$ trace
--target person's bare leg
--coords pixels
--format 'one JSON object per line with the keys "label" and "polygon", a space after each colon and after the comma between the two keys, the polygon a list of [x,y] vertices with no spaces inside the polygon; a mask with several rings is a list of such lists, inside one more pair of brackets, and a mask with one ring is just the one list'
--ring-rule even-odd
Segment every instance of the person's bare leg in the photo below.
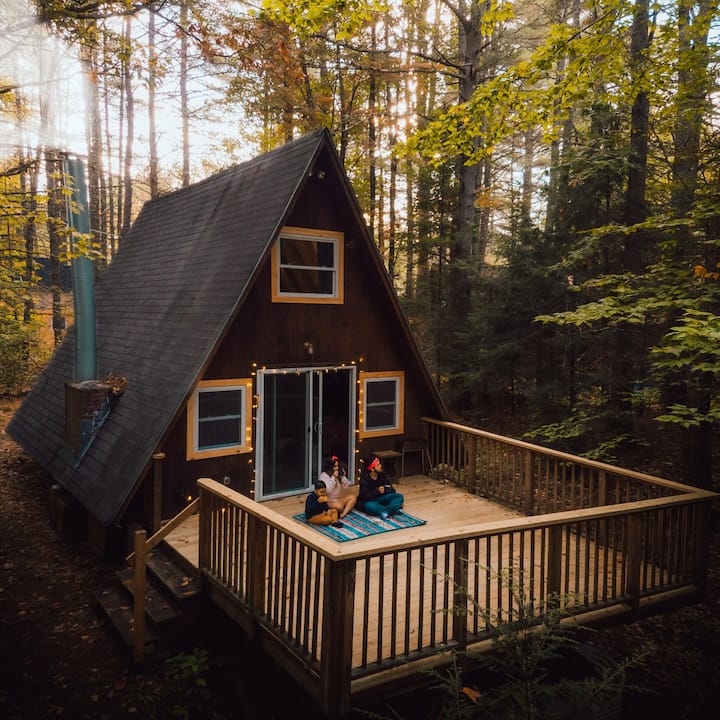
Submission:
{"label": "person's bare leg", "polygon": [[353,495],[349,495],[341,501],[343,504],[343,508],[340,517],[341,519],[345,517],[352,510],[356,503],[357,498]]}

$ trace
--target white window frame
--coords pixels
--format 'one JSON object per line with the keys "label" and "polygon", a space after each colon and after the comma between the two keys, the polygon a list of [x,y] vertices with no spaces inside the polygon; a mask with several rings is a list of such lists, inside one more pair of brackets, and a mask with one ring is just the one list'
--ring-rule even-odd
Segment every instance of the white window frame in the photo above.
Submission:
{"label": "white window frame", "polygon": [[[391,371],[387,372],[361,372],[359,377],[360,387],[359,434],[361,438],[367,438],[401,434],[404,432],[404,395],[405,375],[404,371]],[[393,403],[395,411],[395,421],[393,425],[367,428],[368,386],[377,382],[394,381],[395,385],[395,398]]]}
{"label": "white window frame", "polygon": [[[187,451],[186,455],[188,460],[217,457],[251,452],[252,414],[252,379],[227,379],[219,380],[200,381],[192,394],[187,407]],[[239,420],[239,424],[243,431],[240,443],[206,448],[199,448],[199,428],[201,420],[199,416],[199,393],[211,391],[223,392],[242,390],[242,396]]]}
{"label": "white window frame", "polygon": [[[344,279],[343,275],[344,261],[344,235],[340,232],[292,227],[287,226],[283,229],[274,244],[271,253],[272,279],[272,302],[342,304],[344,300]],[[328,243],[333,245],[334,264],[332,268],[321,268],[317,266],[306,266],[282,265],[280,249],[283,239]],[[324,272],[332,273],[333,281],[333,293],[309,293],[281,291],[280,286],[280,277],[283,266],[299,270],[320,270]]]}

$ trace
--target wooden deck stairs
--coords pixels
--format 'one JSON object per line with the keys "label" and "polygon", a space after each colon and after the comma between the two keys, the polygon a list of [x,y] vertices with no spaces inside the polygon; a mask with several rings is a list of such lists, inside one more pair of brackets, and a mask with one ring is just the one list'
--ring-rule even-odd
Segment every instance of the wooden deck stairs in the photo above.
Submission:
{"label": "wooden deck stairs", "polygon": [[[161,542],[146,558],[147,574],[145,589],[145,629],[144,656],[150,657],[166,649],[201,613],[203,602],[199,571],[168,546]],[[130,566],[115,573],[115,583],[96,591],[96,597],[103,611],[128,647],[133,649],[134,604],[135,588],[134,567]]]}

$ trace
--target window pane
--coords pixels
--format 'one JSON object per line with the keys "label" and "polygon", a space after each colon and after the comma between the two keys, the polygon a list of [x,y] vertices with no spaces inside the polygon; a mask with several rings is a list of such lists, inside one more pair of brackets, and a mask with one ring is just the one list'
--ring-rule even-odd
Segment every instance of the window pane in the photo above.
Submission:
{"label": "window pane", "polygon": [[332,295],[334,292],[333,283],[334,271],[312,270],[289,268],[280,268],[280,293],[307,294],[321,294]]}
{"label": "window pane", "polygon": [[397,425],[395,417],[395,404],[390,405],[378,405],[366,408],[365,423],[366,429],[393,428]]}
{"label": "window pane", "polygon": [[241,417],[243,409],[243,389],[235,389],[231,390],[225,390],[199,391],[199,413],[198,415],[200,419],[215,418],[220,418],[230,416]]}
{"label": "window pane", "polygon": [[334,251],[334,243],[315,240],[304,240],[293,238],[281,237],[281,246],[280,264],[310,267],[317,267],[334,268],[335,264]]}
{"label": "window pane", "polygon": [[241,445],[243,438],[240,420],[236,418],[231,419],[204,421],[200,422],[198,430],[198,449],[206,449],[212,447],[235,445]]}
{"label": "window pane", "polygon": [[397,381],[393,379],[380,381],[373,380],[366,383],[366,404],[380,403],[385,402],[390,402],[394,403],[396,400],[396,391]]}

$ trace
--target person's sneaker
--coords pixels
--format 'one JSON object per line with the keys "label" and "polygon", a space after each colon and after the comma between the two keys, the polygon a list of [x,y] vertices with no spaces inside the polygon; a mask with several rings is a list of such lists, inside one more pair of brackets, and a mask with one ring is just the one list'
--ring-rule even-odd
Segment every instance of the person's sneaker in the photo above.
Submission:
{"label": "person's sneaker", "polygon": [[344,523],[340,522],[341,521],[337,521],[333,523],[332,522],[332,526],[336,528],[340,528],[344,527]]}
{"label": "person's sneaker", "polygon": [[389,513],[384,511],[380,515],[381,519],[386,520],[388,519],[389,515]]}

